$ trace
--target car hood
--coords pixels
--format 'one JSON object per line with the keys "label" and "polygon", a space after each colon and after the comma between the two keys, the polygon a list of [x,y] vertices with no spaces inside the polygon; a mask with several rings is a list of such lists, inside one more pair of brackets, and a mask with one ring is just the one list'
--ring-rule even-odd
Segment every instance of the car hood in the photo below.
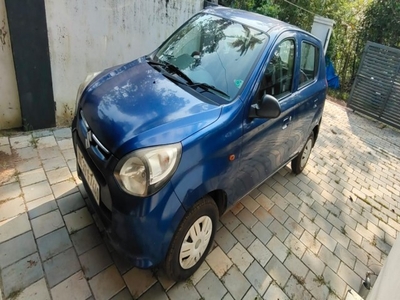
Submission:
{"label": "car hood", "polygon": [[220,107],[203,101],[186,91],[154,69],[141,57],[140,59],[105,71],[96,77],[83,94],[80,106],[87,123],[92,131],[103,145],[118,158],[133,150],[145,147],[179,142],[217,120],[221,111]]}

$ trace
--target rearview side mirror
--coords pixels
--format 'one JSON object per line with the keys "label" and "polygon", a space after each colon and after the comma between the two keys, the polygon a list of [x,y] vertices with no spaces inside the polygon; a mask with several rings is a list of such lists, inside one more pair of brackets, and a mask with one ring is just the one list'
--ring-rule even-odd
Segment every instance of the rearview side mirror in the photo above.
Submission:
{"label": "rearview side mirror", "polygon": [[250,114],[249,116],[253,118],[278,118],[281,113],[281,108],[279,103],[277,99],[274,97],[270,95],[266,94],[257,103],[252,105],[251,107]]}

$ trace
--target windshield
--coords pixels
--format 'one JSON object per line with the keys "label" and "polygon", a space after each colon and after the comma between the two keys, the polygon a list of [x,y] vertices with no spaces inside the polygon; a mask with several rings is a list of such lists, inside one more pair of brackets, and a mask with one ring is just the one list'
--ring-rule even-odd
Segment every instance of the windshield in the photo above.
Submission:
{"label": "windshield", "polygon": [[187,75],[193,83],[202,83],[215,88],[214,90],[208,89],[208,90],[229,101],[233,100],[244,83],[250,71],[264,46],[268,41],[268,36],[264,33],[236,22],[211,15],[205,14],[201,14],[194,18],[177,32],[160,48],[155,57],[158,61],[170,63],[177,67]]}

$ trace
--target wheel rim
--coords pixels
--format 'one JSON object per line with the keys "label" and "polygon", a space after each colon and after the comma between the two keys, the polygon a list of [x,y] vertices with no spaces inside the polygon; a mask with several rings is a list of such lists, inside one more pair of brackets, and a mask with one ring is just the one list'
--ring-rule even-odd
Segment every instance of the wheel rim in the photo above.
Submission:
{"label": "wheel rim", "polygon": [[307,142],[303,150],[301,160],[300,165],[302,169],[304,168],[308,160],[311,153],[312,145],[312,139],[310,138]]}
{"label": "wheel rim", "polygon": [[182,244],[179,257],[180,265],[183,269],[189,269],[195,265],[201,258],[204,254],[210,241],[211,236],[213,227],[211,218],[207,216],[202,216],[194,222],[194,223],[187,232]]}

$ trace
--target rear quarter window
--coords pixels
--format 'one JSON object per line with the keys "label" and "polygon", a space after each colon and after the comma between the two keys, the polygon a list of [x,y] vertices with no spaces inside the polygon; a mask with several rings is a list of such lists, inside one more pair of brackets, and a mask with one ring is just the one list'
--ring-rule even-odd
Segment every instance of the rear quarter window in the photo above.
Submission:
{"label": "rear quarter window", "polygon": [[319,53],[319,49],[314,45],[308,42],[302,41],[301,46],[300,74],[299,87],[307,85],[314,81],[317,76],[319,65],[319,59],[318,61]]}

